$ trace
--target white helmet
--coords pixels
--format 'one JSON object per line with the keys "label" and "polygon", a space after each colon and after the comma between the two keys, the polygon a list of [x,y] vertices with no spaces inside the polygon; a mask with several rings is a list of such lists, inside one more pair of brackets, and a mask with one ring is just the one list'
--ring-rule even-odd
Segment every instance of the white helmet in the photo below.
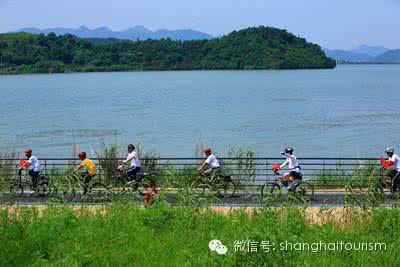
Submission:
{"label": "white helmet", "polygon": [[287,153],[293,153],[294,150],[293,147],[288,146],[288,147],[285,148],[284,152]]}
{"label": "white helmet", "polygon": [[394,148],[393,147],[389,147],[385,149],[385,153],[394,153]]}

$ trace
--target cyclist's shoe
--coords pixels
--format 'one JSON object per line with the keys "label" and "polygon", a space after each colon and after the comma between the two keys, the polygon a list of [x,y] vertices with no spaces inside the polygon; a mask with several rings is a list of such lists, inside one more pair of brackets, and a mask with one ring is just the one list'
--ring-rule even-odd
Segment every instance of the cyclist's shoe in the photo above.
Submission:
{"label": "cyclist's shoe", "polygon": [[137,180],[139,181],[143,181],[145,177],[146,176],[144,172],[141,172],[137,173]]}
{"label": "cyclist's shoe", "polygon": [[227,182],[231,180],[231,177],[228,175],[221,175],[221,179],[225,182]]}
{"label": "cyclist's shoe", "polygon": [[36,197],[40,196],[40,193],[35,190],[33,190],[35,191],[30,194],[31,197]]}
{"label": "cyclist's shoe", "polygon": [[287,189],[285,188],[289,188],[289,186],[287,182],[279,182],[279,184],[281,187]]}

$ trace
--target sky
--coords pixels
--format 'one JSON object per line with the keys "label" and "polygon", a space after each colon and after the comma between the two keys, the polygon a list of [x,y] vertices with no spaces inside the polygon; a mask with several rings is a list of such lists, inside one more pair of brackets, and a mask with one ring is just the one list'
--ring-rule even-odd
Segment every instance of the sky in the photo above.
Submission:
{"label": "sky", "polygon": [[9,32],[25,27],[37,27],[41,28],[58,27],[77,27],[83,25],[92,28],[106,26],[114,30],[121,30],[137,25],[142,25],[152,30],[163,29],[193,29],[201,31],[217,36],[236,30],[252,26],[265,25],[286,29],[291,32],[327,48],[350,49],[362,44],[375,45],[382,45],[388,48],[400,48],[400,0],[249,0],[144,0],[0,0],[0,32]]}

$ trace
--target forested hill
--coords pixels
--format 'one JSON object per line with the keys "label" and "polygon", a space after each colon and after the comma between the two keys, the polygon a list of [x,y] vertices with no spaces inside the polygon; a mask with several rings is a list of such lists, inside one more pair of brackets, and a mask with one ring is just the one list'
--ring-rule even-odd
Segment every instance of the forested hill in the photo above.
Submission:
{"label": "forested hill", "polygon": [[168,39],[140,41],[125,41],[96,44],[92,42],[69,35],[57,36],[52,33],[45,35],[37,35],[25,33],[0,34],[0,73],[41,73],[87,71],[157,70],[203,70],[226,69],[299,69],[334,68],[336,64],[334,60],[327,57],[318,45],[307,43],[305,39],[297,37],[287,31],[269,27],[256,27],[233,32],[225,36],[209,40],[175,41]]}

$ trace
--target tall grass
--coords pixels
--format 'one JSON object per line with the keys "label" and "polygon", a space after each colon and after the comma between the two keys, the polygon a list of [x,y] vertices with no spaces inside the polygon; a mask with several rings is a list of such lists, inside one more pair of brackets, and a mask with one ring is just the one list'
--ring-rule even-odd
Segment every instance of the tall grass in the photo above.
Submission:
{"label": "tall grass", "polygon": [[338,161],[334,167],[335,168],[323,169],[315,176],[311,178],[313,182],[317,187],[326,188],[348,188],[350,187],[354,189],[357,188],[368,188],[375,179],[382,179],[384,176],[381,171],[381,167],[376,165],[374,161],[361,162],[352,166],[352,170],[348,170],[343,164],[343,162]]}
{"label": "tall grass", "polygon": [[[320,225],[308,224],[300,209],[286,209],[284,212],[266,208],[255,211],[250,215],[242,211],[232,212],[227,215],[219,214],[206,209],[168,208],[162,203],[150,208],[142,209],[126,205],[119,205],[97,210],[86,209],[75,211],[66,207],[52,207],[43,210],[27,208],[0,211],[0,266],[400,266],[398,251],[400,243],[400,228],[396,226],[400,220],[400,210],[375,209],[367,212],[359,211],[349,211],[347,215],[353,218],[346,224],[325,223]],[[251,241],[260,243],[267,240],[269,244],[298,243],[371,242],[386,243],[386,251],[383,246],[381,251],[317,251],[281,250],[280,244],[274,251],[266,252],[258,246],[258,252],[237,251],[235,253],[235,241]],[[224,257],[208,250],[208,242],[213,239],[220,239],[229,249]]]}
{"label": "tall grass", "polygon": [[12,151],[4,152],[0,152],[0,190],[2,191],[6,189],[7,188],[8,190],[8,183],[10,179],[10,177],[14,175],[15,172],[15,168],[16,164],[15,159],[17,155],[15,151],[11,150]]}
{"label": "tall grass", "polygon": [[164,169],[165,169],[160,163],[160,159],[159,161],[160,156],[157,153],[153,152],[141,152],[140,158],[141,166],[142,171],[146,173],[148,178],[152,180],[153,180],[158,184],[162,184],[164,179],[163,180]]}
{"label": "tall grass", "polygon": [[99,150],[100,151],[96,152],[96,155],[99,159],[98,164],[99,162],[99,167],[102,169],[98,171],[102,174],[102,175],[104,179],[105,183],[109,184],[112,182],[112,178],[115,176],[117,167],[118,165],[118,158],[120,158],[120,151],[118,146],[116,145],[107,145],[102,138],[101,140],[100,138],[100,144]]}
{"label": "tall grass", "polygon": [[256,156],[254,151],[249,149],[247,150],[242,147],[231,146],[228,152],[228,157],[233,158],[237,158],[229,162],[229,166],[226,167],[226,169],[229,169],[229,174],[233,176],[238,184],[242,183],[243,184],[254,183],[256,178],[256,163],[255,156]]}

